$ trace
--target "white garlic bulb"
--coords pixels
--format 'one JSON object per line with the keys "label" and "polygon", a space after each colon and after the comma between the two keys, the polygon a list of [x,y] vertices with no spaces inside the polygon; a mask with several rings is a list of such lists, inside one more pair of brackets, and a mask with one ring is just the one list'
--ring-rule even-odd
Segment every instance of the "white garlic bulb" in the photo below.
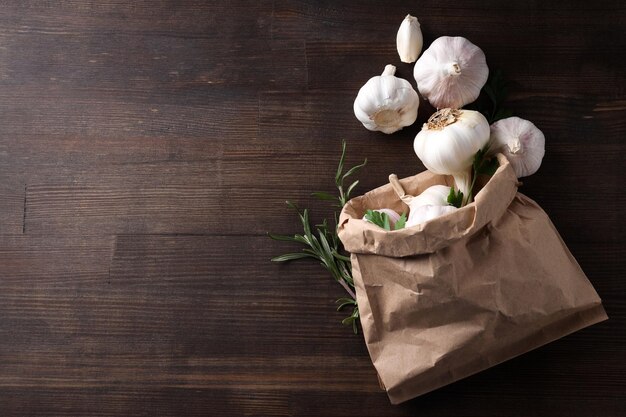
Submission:
{"label": "white garlic bulb", "polygon": [[511,117],[497,121],[491,125],[490,153],[503,153],[507,158],[514,169],[517,176],[519,178],[534,174],[539,168],[545,153],[545,136],[532,122],[518,117]]}
{"label": "white garlic bulb", "polygon": [[373,77],[360,89],[354,104],[354,112],[358,120],[369,130],[390,134],[414,123],[417,117],[419,98],[416,92],[408,81],[394,76],[396,68],[392,65],[387,65],[382,75]]}
{"label": "white garlic bulb", "polygon": [[450,205],[441,206],[443,205],[424,205],[413,208],[412,206],[405,227],[409,227],[417,225],[447,214],[451,213],[459,209],[455,207]]}
{"label": "white garlic bulb", "polygon": [[481,89],[487,81],[489,72],[483,51],[464,37],[450,37],[444,36],[435,40],[415,64],[414,74],[419,92],[436,108],[459,108],[478,99]]}
{"label": "white garlic bulb", "polygon": [[396,174],[390,174],[389,180],[395,192],[402,201],[409,206],[409,215],[405,227],[410,227],[433,219],[442,215],[456,211],[457,208],[448,204],[447,197],[450,191],[450,187],[442,185],[435,185],[428,188],[417,196],[407,195]]}
{"label": "white garlic bulb", "polygon": [[482,114],[476,111],[468,110],[459,110],[447,108],[434,113],[425,124],[414,140],[414,149],[417,155],[427,169],[436,174],[453,176],[458,189],[463,192],[464,196],[469,196],[471,168],[475,154],[487,144],[489,140],[490,131],[488,122]]}
{"label": "white garlic bulb", "polygon": [[447,199],[449,195],[451,187],[443,185],[433,185],[425,190],[420,194],[412,198],[412,199],[409,205],[411,209],[416,208],[422,206],[430,205],[434,205],[443,206],[448,205]]}
{"label": "white garlic bulb", "polygon": [[407,63],[412,63],[416,61],[420,54],[423,46],[423,38],[418,19],[409,14],[404,19],[398,31],[396,40],[398,53],[402,62]]}

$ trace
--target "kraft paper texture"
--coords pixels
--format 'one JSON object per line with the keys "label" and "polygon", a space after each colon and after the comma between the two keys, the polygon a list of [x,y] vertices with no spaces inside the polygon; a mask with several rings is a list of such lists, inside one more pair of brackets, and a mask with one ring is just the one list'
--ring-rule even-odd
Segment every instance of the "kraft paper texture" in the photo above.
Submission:
{"label": "kraft paper texture", "polygon": [[[569,251],[545,212],[532,200],[517,191],[518,181],[512,168],[504,156],[498,155],[500,167],[477,194],[474,202],[456,211],[423,224],[396,231],[387,231],[361,219],[367,209],[391,208],[400,213],[409,211],[389,183],[349,201],[340,215],[339,235],[346,250],[350,252],[363,333],[373,363],[392,403],[397,404],[468,376],[608,318],[597,293]],[[426,171],[400,181],[407,194],[417,195],[433,184],[453,185],[453,179]]]}

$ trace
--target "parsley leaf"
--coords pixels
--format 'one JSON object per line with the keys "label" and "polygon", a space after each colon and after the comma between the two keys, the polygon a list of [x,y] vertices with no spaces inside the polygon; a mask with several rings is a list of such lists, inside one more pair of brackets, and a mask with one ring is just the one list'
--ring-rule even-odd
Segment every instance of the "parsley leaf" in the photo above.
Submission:
{"label": "parsley leaf", "polygon": [[386,230],[391,230],[389,216],[385,213],[383,213],[369,209],[366,211],[365,218],[366,220]]}
{"label": "parsley leaf", "polygon": [[[388,231],[391,231],[391,220],[388,214],[386,213],[368,209],[364,217],[366,220]],[[394,226],[394,230],[398,230],[404,228],[406,223],[407,218],[404,212]]]}
{"label": "parsley leaf", "polygon": [[457,208],[461,208],[463,201],[463,194],[459,189],[458,193],[454,188],[455,187],[451,187],[450,192],[447,198],[447,202],[451,205]]}
{"label": "parsley leaf", "polygon": [[397,222],[395,223],[394,230],[398,230],[404,228],[405,228],[406,224],[407,217],[405,213],[402,213],[402,214]]}

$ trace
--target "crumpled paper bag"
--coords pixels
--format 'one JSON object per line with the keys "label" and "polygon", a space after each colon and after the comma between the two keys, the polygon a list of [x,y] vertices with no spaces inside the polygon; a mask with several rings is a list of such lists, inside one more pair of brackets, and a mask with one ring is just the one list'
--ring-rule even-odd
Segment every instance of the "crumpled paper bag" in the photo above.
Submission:
{"label": "crumpled paper bag", "polygon": [[[607,318],[598,295],[569,251],[545,212],[532,200],[517,191],[518,182],[515,173],[503,155],[498,155],[500,166],[497,171],[477,194],[474,202],[454,212],[420,225],[396,231],[387,231],[361,219],[367,209],[391,208],[399,212],[408,212],[408,207],[399,199],[390,183],[349,201],[343,209],[339,221],[339,236],[346,250],[350,252],[363,333],[373,363],[392,403],[396,404],[428,392],[488,368]],[[453,185],[453,179],[426,171],[400,181],[407,194],[417,195],[433,184]]]}

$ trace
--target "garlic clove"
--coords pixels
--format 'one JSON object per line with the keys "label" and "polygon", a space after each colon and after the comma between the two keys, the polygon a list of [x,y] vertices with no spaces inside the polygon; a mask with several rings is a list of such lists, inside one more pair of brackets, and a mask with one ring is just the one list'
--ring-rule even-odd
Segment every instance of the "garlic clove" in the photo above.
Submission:
{"label": "garlic clove", "polygon": [[423,46],[423,37],[418,19],[409,14],[404,19],[398,31],[396,40],[398,53],[402,62],[407,63],[412,63],[416,61],[420,54]]}
{"label": "garlic clove", "polygon": [[515,171],[518,178],[524,177],[534,174],[539,168],[545,153],[545,136],[532,122],[518,117],[509,117],[511,118],[501,119],[490,126],[490,153],[503,153],[507,158]]}
{"label": "garlic clove", "polygon": [[474,101],[478,98],[481,89],[487,81],[489,72],[485,56],[482,50],[464,37],[449,37],[445,36],[436,39],[417,61],[414,68],[414,74],[420,94],[424,97],[434,106],[439,109],[448,107],[456,109]]}
{"label": "garlic clove", "polygon": [[423,205],[410,210],[408,219],[406,223],[405,227],[411,227],[416,225],[421,224],[439,217],[447,214],[452,213],[458,210],[456,207],[448,205],[444,206],[438,205]]}
{"label": "garlic clove", "polygon": [[396,67],[388,64],[382,75],[373,77],[360,89],[353,106],[355,115],[360,122],[369,130],[382,132],[388,134],[395,132],[414,123],[416,119],[419,105],[419,97],[408,81],[394,76]]}

